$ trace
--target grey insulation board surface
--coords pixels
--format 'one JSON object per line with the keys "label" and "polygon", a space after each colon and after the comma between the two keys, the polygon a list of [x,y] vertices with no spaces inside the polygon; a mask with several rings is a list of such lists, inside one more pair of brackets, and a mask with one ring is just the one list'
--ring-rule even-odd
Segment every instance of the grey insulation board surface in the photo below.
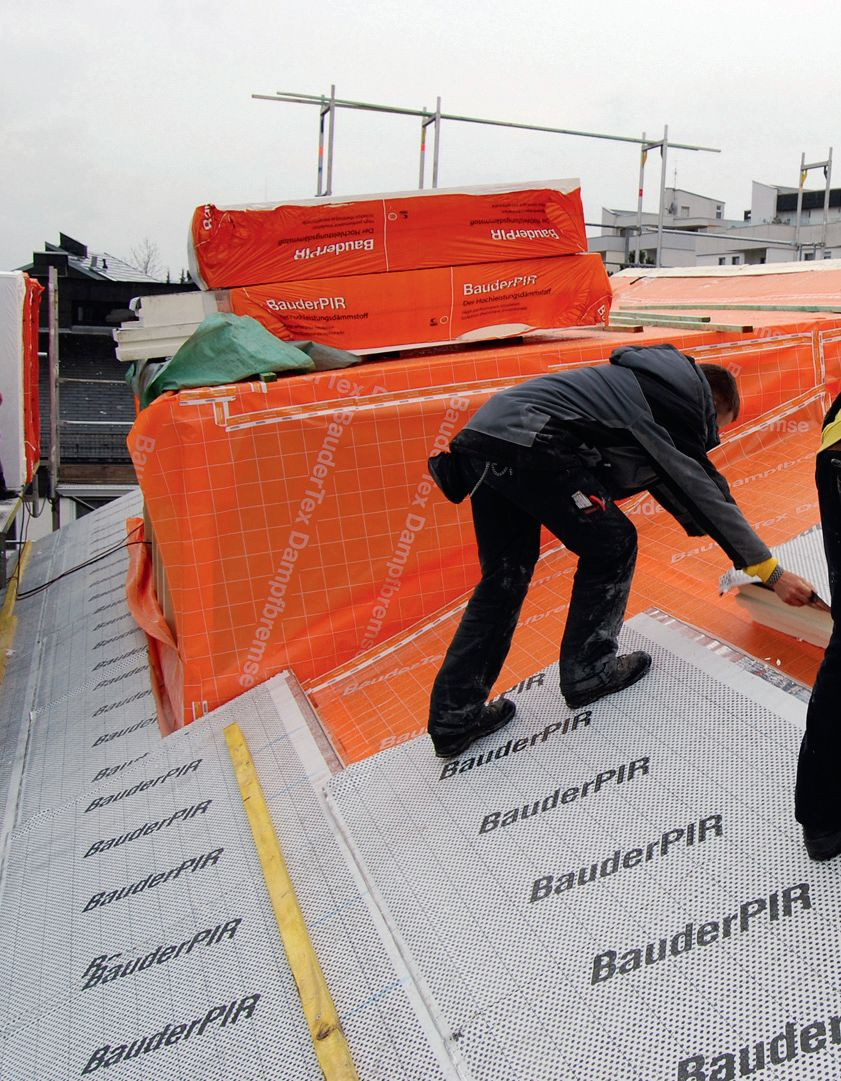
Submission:
{"label": "grey insulation board surface", "polygon": [[[363,1081],[640,1079],[738,1076],[741,1047],[758,1074],[803,1081],[841,1075],[837,873],[806,860],[789,804],[807,694],[803,687],[717,643],[692,641],[676,623],[643,615],[625,627],[623,645],[651,649],[656,667],[643,683],[576,715],[562,708],[549,669],[519,684],[515,722],[451,764],[434,759],[426,737],[382,753],[331,778],[289,681],[280,676],[165,741],[158,738],[149,691],[130,651],[139,643],[119,596],[97,597],[121,579],[124,555],[116,554],[23,603],[20,640],[38,651],[39,665],[13,656],[11,687],[19,704],[17,790],[0,895],[0,1077],[28,1081],[86,1076],[263,1079],[320,1078],[224,746],[223,727],[235,719],[248,738],[307,923]],[[41,582],[120,541],[131,497],[98,522],[94,514],[39,550],[32,565]]]}
{"label": "grey insulation board surface", "polygon": [[45,807],[65,800],[91,782],[100,771],[117,768],[159,742],[144,636],[129,612],[124,594],[128,557],[126,545],[126,518],[141,513],[140,491],[133,491],[35,543],[20,586],[22,595],[15,606],[16,626],[12,650],[0,691],[3,743],[0,752],[0,798],[5,804],[4,831]]}
{"label": "grey insulation board surface", "polygon": [[[434,1030],[351,861],[346,858],[316,791],[327,772],[286,680],[278,677],[174,735],[108,780],[86,788],[81,795],[33,815],[12,832],[3,883],[4,922],[0,930],[0,1002],[4,1002],[0,1076],[29,1081],[75,1077],[113,1067],[117,1076],[131,1078],[227,1079],[233,1077],[263,1081],[321,1077],[293,979],[284,954],[224,739],[224,726],[236,720],[247,738],[306,922],[362,1079],[428,1081],[453,1076],[445,1056],[441,1064]],[[140,1048],[135,1059],[119,1049]]]}
{"label": "grey insulation board surface", "polygon": [[623,630],[623,647],[648,649],[655,658],[651,674],[633,687],[573,715],[559,698],[551,671],[518,695],[515,721],[449,763],[434,758],[426,737],[348,767],[329,782],[331,805],[385,911],[463,1075],[481,1081],[646,1081],[737,1076],[742,1047],[749,1067],[761,1059],[774,1071],[757,1075],[803,1081],[841,1076],[839,988],[841,896],[837,867],[814,864],[805,855],[792,807],[794,773],[805,708],[802,694],[789,694],[753,662],[734,664],[732,652],[714,642],[705,649],[649,616],[637,616]]}

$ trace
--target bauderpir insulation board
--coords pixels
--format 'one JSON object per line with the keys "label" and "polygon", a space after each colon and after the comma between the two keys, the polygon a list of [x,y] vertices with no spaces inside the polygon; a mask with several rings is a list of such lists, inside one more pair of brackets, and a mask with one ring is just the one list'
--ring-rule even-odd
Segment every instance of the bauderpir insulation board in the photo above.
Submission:
{"label": "bauderpir insulation board", "polygon": [[[363,274],[269,282],[199,294],[184,294],[192,299],[169,305],[142,305],[142,325],[124,324],[115,334],[119,359],[126,361],[171,355],[183,342],[208,306],[259,320],[272,334],[286,341],[312,341],[357,353],[505,338],[539,330],[605,324],[612,302],[610,284],[599,255],[582,254],[559,258],[510,259],[502,262],[401,271],[387,274]],[[178,316],[178,323],[146,323],[147,309],[150,321]]]}
{"label": "bauderpir insulation board", "polygon": [[[363,1079],[438,1081],[454,1076],[432,1026],[363,888],[330,828],[316,791],[329,774],[298,705],[299,693],[281,676],[164,742],[159,738],[147,691],[123,701],[142,675],[123,670],[133,663],[134,633],[113,582],[126,571],[124,550],[58,579],[43,592],[19,602],[25,655],[11,657],[14,674],[4,706],[11,702],[18,723],[3,727],[11,754],[2,834],[5,852],[0,892],[0,1078],[16,1081],[60,1081],[81,1076],[239,1081],[313,1080],[322,1078],[280,940],[224,741],[224,725],[237,720],[248,740],[315,946]],[[37,543],[25,587],[49,582],[125,537],[125,517],[139,509],[136,493]]]}
{"label": "bauderpir insulation board", "polygon": [[148,749],[159,737],[146,655],[145,639],[129,613],[125,597],[127,558],[125,520],[141,508],[138,489],[104,508],[35,542],[22,580],[15,610],[15,633],[0,690],[0,713],[3,717],[0,795],[14,811],[17,824],[42,808],[63,801],[95,781],[102,780]]}
{"label": "bauderpir insulation board", "polygon": [[504,338],[534,330],[605,324],[610,310],[611,287],[599,255],[580,254],[562,258],[544,258],[363,275],[291,281],[230,289],[228,293],[231,312],[255,318],[280,339],[310,340],[354,352],[422,344],[429,345]]}
{"label": "bauderpir insulation board", "polygon": [[[306,918],[363,1081],[471,1080],[719,1078],[766,1075],[800,1081],[838,1076],[841,1034],[835,974],[838,965],[836,868],[807,862],[790,809],[794,765],[807,693],[779,673],[719,647],[704,649],[650,618],[637,617],[624,632],[623,648],[650,648],[656,665],[643,683],[575,715],[561,707],[553,666],[518,685],[516,721],[452,763],[434,759],[426,736],[376,757],[329,781],[290,683],[278,677],[163,742],[69,801],[60,797],[14,830],[4,870],[0,932],[0,1076],[29,1081],[87,1076],[267,1079],[319,1077],[278,941],[222,738],[224,725],[236,719],[249,741]],[[55,569],[120,536],[123,505],[99,521],[94,515],[43,544]],[[367,882],[323,817],[318,788],[326,783]],[[63,742],[45,740],[42,775],[61,775],[68,756]],[[34,758],[24,767],[23,788],[34,776]],[[52,573],[36,552],[39,574]],[[412,968],[404,969],[392,935]]]}
{"label": "bauderpir insulation board", "polygon": [[[772,589],[763,586],[741,571],[730,570],[721,580],[722,593],[735,588],[735,600],[747,610],[756,622],[822,647],[827,645],[832,629],[832,618],[830,614],[811,605],[796,608],[783,603]],[[830,601],[830,588],[821,527],[818,525],[773,550],[781,565],[812,583],[819,597],[828,605]]]}
{"label": "bauderpir insulation board", "polygon": [[7,486],[15,489],[27,482],[24,440],[24,415],[23,411],[24,379],[23,365],[24,353],[24,306],[26,295],[25,277],[21,272],[0,272],[0,394],[3,400],[0,428],[0,457]]}
{"label": "bauderpir insulation board", "polygon": [[564,256],[588,250],[578,179],[492,186],[327,198],[254,206],[220,208],[208,203],[194,211],[189,240],[190,273],[202,289],[350,275],[362,275],[548,256]]}
{"label": "bauderpir insulation board", "polygon": [[378,913],[370,910],[328,825],[310,778],[326,775],[290,686],[278,676],[209,717],[163,741],[156,750],[104,788],[88,789],[80,798],[36,815],[12,835],[4,895],[5,918],[0,933],[0,1001],[4,1001],[0,1076],[29,1081],[95,1075],[117,1066],[115,1077],[264,1081],[322,1078],[286,961],[223,738],[224,725],[236,720],[248,740],[305,918],[362,1079],[434,1081],[454,1075],[437,1061],[435,1029],[418,1015],[411,983],[377,930]]}
{"label": "bauderpir insulation board", "polygon": [[466,1077],[484,1081],[718,1081],[746,1077],[824,1081],[841,1076],[841,1005],[838,998],[840,892],[837,866],[809,862],[792,811],[793,780],[807,694],[789,683],[790,693],[749,671],[764,672],[755,662],[732,663],[715,644],[705,649],[645,615],[626,624],[621,647],[649,649],[655,659],[650,675],[633,687],[583,710],[569,711],[559,696],[554,665],[519,688],[516,720],[451,761],[435,759],[426,736],[358,763],[330,780],[331,804],[410,961]]}

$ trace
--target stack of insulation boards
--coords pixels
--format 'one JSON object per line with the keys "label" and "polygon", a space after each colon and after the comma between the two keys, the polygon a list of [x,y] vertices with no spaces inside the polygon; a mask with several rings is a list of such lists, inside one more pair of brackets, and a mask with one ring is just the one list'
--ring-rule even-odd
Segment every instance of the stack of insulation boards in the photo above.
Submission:
{"label": "stack of insulation boards", "polygon": [[599,255],[588,254],[578,180],[562,180],[503,186],[354,197],[236,208],[198,207],[193,215],[189,252],[191,273],[204,293],[185,297],[165,313],[166,298],[146,299],[140,308],[140,326],[129,324],[116,332],[120,359],[133,360],[170,355],[160,350],[181,342],[209,311],[220,310],[255,318],[277,337],[289,341],[309,340],[359,353],[510,337],[535,330],[605,324],[610,308],[611,287]]}
{"label": "stack of insulation boards", "polygon": [[0,272],[0,401],[4,402],[0,430],[0,460],[6,484],[10,489],[20,489],[32,479],[34,469],[40,459],[40,431],[38,385],[38,315],[42,286],[24,272]]}

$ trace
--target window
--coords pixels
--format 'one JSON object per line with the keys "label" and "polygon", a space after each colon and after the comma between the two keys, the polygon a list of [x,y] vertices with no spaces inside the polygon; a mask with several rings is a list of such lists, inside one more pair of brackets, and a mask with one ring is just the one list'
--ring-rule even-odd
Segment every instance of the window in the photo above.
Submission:
{"label": "window", "polygon": [[689,205],[680,205],[680,216],[689,218],[690,209]]}
{"label": "window", "polygon": [[722,219],[723,215],[723,205],[716,205],[715,215],[716,219]]}
{"label": "window", "polygon": [[832,250],[825,248],[823,254],[823,259],[831,259],[833,256]]}
{"label": "window", "polygon": [[726,257],[719,257],[718,260],[718,265],[722,266],[726,264]]}
{"label": "window", "polygon": [[803,257],[804,261],[809,261],[814,260],[815,256],[814,250],[809,252],[804,252]]}
{"label": "window", "polygon": [[738,265],[741,263],[742,259],[743,258],[739,255],[734,255],[732,258],[732,264],[734,265]]}

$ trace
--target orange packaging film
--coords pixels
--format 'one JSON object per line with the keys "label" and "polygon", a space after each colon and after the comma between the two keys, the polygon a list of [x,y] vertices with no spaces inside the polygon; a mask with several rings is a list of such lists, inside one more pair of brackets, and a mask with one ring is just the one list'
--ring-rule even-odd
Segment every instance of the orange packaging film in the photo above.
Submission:
{"label": "orange packaging film", "polygon": [[144,521],[140,518],[128,518],[126,524],[128,542],[128,567],[126,585],[127,602],[134,619],[146,635],[152,688],[156,703],[159,725],[163,734],[169,734],[182,725],[183,706],[181,695],[183,684],[183,668],[180,662],[177,646],[168,627],[154,590],[152,562],[145,540]]}
{"label": "orange packaging film", "polygon": [[38,336],[40,299],[45,288],[35,279],[25,275],[26,289],[23,313],[24,326],[23,331],[23,392],[24,446],[27,482],[32,481],[40,459],[40,415],[39,392],[39,349]]}
{"label": "orange packaging film", "polygon": [[367,274],[580,253],[588,250],[578,181],[568,181],[539,187],[369,196],[346,201],[336,200],[284,204],[279,206],[223,209],[208,203],[195,210],[190,231],[193,274],[205,288],[220,288],[316,278]]}
{"label": "orange packaging film", "polygon": [[[169,585],[180,676],[163,671],[170,702],[181,702],[183,724],[289,666],[309,690],[343,759],[356,759],[423,727],[429,686],[454,626],[452,615],[478,576],[469,505],[451,506],[432,485],[425,459],[444,445],[491,393],[543,372],[605,361],[616,345],[670,342],[701,360],[715,360],[738,372],[743,401],[738,440],[718,451],[752,522],[778,521],[758,529],[769,544],[786,539],[818,520],[811,476],[821,402],[813,389],[838,381],[841,370],[841,318],[776,317],[749,335],[652,330],[639,335],[584,332],[569,340],[550,334],[544,341],[363,365],[349,373],[323,372],[268,383],[248,383],[164,395],[140,414],[128,441]],[[648,499],[634,511],[641,528],[641,555],[634,596],[706,626],[727,609],[730,628],[746,622],[716,596],[717,578],[727,561],[704,537],[689,543],[677,524]],[[521,630],[527,645],[515,647],[503,678],[508,686],[551,661],[557,649],[573,565],[563,550],[540,563]],[[546,535],[545,552],[559,546]],[[750,430],[770,414],[774,421]]]}
{"label": "orange packaging film", "polygon": [[677,270],[665,274],[661,272],[625,271],[611,279],[616,303],[624,307],[636,307],[695,303],[699,311],[707,310],[706,305],[725,304],[810,306],[823,305],[838,306],[841,295],[841,270],[836,266],[828,269],[818,263],[810,267],[809,263],[789,263],[778,266],[768,264],[760,268],[742,266],[729,272],[706,274],[699,270],[687,275]]}
{"label": "orange packaging film", "polygon": [[529,330],[606,323],[610,308],[610,282],[598,255],[582,255],[557,258],[409,271],[393,274],[335,278],[281,283],[229,290],[229,305],[234,314],[254,317],[276,336],[288,340],[312,340],[351,351],[418,344],[439,344],[474,338],[512,336]]}
{"label": "orange packaging film", "polygon": [[421,396],[405,402],[377,387],[369,400],[320,404],[308,410],[273,409],[264,393],[237,389],[229,398],[206,403],[184,395],[163,397],[138,417],[130,441],[133,457],[145,456],[141,481],[168,575],[184,677],[184,705],[187,721],[289,665],[302,679],[312,677],[421,618],[430,598],[437,607],[467,585],[460,522],[440,519],[441,503],[432,497],[434,486],[426,471],[426,456],[456,433],[469,407],[469,398],[454,391]]}

